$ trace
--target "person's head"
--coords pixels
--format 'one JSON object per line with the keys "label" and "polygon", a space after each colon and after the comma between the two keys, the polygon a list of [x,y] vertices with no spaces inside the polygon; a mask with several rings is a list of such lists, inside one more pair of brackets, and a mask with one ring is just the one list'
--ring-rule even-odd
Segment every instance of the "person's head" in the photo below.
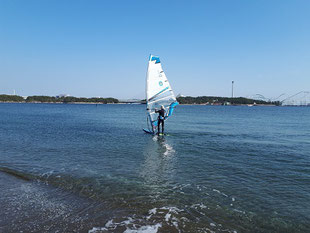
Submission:
{"label": "person's head", "polygon": [[161,105],[161,109],[164,110],[165,109],[163,105]]}

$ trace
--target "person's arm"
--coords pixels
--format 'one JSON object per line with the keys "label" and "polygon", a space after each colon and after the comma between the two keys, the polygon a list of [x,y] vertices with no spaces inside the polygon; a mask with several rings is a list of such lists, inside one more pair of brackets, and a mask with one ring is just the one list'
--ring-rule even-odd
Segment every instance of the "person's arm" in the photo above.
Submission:
{"label": "person's arm", "polygon": [[155,108],[155,113],[156,113],[160,112],[156,109],[158,108]]}

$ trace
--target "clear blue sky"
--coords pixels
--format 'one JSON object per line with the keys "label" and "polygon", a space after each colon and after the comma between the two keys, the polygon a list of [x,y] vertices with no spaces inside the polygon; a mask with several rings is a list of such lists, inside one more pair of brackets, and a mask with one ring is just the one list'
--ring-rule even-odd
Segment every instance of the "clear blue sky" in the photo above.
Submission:
{"label": "clear blue sky", "polygon": [[270,98],[285,93],[293,94],[299,91],[310,91],[310,0],[252,0],[235,1],[230,0],[176,1],[144,1],[93,0],[89,1],[37,0],[0,0],[0,93],[12,93],[14,88],[19,95],[54,95],[66,93],[76,96],[97,96],[123,98],[144,97],[145,79],[148,57],[150,53],[160,55],[164,70],[176,94],[180,93],[193,96],[204,95],[231,96],[231,80],[235,80],[235,92],[237,96],[246,96],[260,93]]}

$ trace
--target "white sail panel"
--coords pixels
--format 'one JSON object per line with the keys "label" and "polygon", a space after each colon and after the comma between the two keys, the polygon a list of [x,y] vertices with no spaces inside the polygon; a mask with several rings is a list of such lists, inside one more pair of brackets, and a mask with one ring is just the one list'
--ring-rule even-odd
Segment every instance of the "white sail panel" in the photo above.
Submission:
{"label": "white sail panel", "polygon": [[147,111],[149,126],[150,131],[154,132],[157,124],[157,119],[158,115],[155,111],[155,109],[159,109],[163,105],[166,111],[166,119],[172,114],[174,107],[178,104],[175,96],[172,90],[169,82],[162,68],[160,60],[157,56],[150,55],[148,66],[146,85],[146,93]]}

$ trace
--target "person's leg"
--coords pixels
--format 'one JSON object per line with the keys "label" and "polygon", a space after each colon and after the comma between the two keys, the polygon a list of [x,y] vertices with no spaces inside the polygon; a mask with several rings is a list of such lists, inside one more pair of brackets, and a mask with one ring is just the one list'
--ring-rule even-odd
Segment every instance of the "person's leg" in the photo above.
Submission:
{"label": "person's leg", "polygon": [[162,122],[162,134],[164,134],[164,120],[162,120],[161,124]]}
{"label": "person's leg", "polygon": [[158,133],[157,131],[158,135],[160,131],[160,119],[158,119]]}

